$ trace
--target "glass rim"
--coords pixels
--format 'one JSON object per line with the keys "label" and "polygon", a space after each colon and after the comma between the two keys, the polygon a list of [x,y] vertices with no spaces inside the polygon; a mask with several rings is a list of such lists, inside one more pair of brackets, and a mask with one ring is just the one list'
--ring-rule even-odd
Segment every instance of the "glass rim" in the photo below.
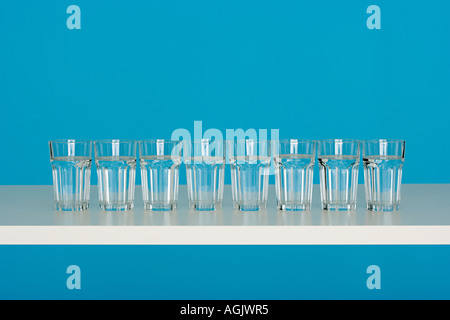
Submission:
{"label": "glass rim", "polygon": [[226,140],[211,140],[204,139],[200,140],[183,140],[179,142],[181,142],[189,144],[201,144],[206,143],[210,144],[215,143],[222,143],[224,144],[228,141]]}
{"label": "glass rim", "polygon": [[277,140],[270,140],[270,142],[275,143],[290,143],[294,141],[296,141],[298,143],[315,143],[318,141],[314,139],[279,139]]}
{"label": "glass rim", "polygon": [[[242,143],[246,142],[250,140],[254,141],[254,143],[269,143],[272,141],[276,141],[274,140],[268,140],[270,139],[264,140],[244,139],[233,140],[227,139],[218,139],[214,140],[208,139],[196,139],[192,140],[164,140],[164,142],[172,142],[193,143],[201,143],[205,142],[212,143],[216,142],[227,143],[238,143],[236,142]],[[140,142],[155,142],[159,139],[152,139],[150,140],[140,140]]]}
{"label": "glass rim", "polygon": [[83,144],[90,143],[94,142],[92,140],[78,139],[80,140],[74,139],[55,139],[53,140],[47,141],[52,144],[58,143],[78,143]]}
{"label": "glass rim", "polygon": [[363,141],[359,139],[319,139],[321,140],[317,140],[317,142],[330,142],[337,143],[335,142],[350,143],[360,143]]}
{"label": "glass rim", "polygon": [[262,140],[246,139],[241,139],[237,140],[222,140],[225,141],[228,143],[245,143],[249,141],[252,141],[254,143],[269,143],[272,141],[270,140]]}
{"label": "glass rim", "polygon": [[178,140],[160,139],[146,139],[142,140],[137,140],[137,142],[141,144],[142,143],[178,143],[183,142],[182,140]]}
{"label": "glass rim", "polygon": [[102,139],[98,140],[93,140],[94,144],[103,143],[136,143],[137,141],[138,140],[124,139]]}
{"label": "glass rim", "polygon": [[405,140],[401,139],[371,139],[369,140],[362,140],[363,143],[378,143],[382,142],[389,143],[400,143],[405,144],[406,142]]}

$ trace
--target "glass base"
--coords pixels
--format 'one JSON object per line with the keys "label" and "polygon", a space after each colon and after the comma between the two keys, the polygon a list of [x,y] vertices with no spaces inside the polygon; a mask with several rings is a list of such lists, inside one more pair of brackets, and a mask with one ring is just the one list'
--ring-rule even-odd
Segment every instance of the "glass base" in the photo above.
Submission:
{"label": "glass base", "polygon": [[278,210],[287,211],[303,211],[310,210],[311,207],[310,203],[304,204],[306,203],[285,203],[283,204],[278,204],[277,206]]}
{"label": "glass base", "polygon": [[352,204],[346,203],[339,203],[337,204],[333,203],[322,203],[322,209],[328,211],[352,211],[356,210],[356,203]]}
{"label": "glass base", "polygon": [[223,208],[221,203],[190,203],[190,208],[199,211],[214,211],[217,209]]}
{"label": "glass base", "polygon": [[144,208],[145,210],[156,211],[171,211],[175,209],[176,209],[176,203],[160,203],[144,202]]}
{"label": "glass base", "polygon": [[83,211],[88,209],[89,208],[89,204],[88,202],[84,202],[68,203],[55,202],[55,210],[60,211]]}
{"label": "glass base", "polygon": [[265,203],[261,203],[253,204],[255,203],[247,204],[239,204],[235,203],[233,204],[233,208],[234,210],[245,211],[258,211],[266,209],[266,205]]}
{"label": "glass base", "polygon": [[129,203],[99,203],[99,206],[101,210],[110,211],[125,211],[133,209],[133,203],[131,202],[127,202]]}
{"label": "glass base", "polygon": [[391,212],[399,210],[399,205],[398,203],[392,204],[381,204],[371,203],[367,203],[367,210],[371,211],[384,212]]}

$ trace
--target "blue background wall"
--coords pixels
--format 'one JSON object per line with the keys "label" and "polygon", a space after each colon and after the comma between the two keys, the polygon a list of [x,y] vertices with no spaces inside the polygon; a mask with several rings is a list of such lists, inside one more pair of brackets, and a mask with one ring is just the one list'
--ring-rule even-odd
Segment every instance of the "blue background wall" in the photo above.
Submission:
{"label": "blue background wall", "polygon": [[[450,61],[450,1],[386,1],[378,0],[330,1],[258,0],[84,1],[20,1],[0,1],[0,137],[1,185],[52,184],[47,140],[61,138],[128,138],[132,139],[169,138],[176,128],[185,128],[193,132],[194,120],[203,121],[203,128],[232,129],[280,129],[280,138],[401,138],[407,141],[404,183],[450,183],[450,172],[442,169],[442,163],[450,157],[448,137]],[[81,9],[81,30],[68,30],[66,7],[76,3]],[[381,30],[369,30],[366,25],[368,6],[373,4],[381,7]],[[96,183],[95,172],[92,181]]]}
{"label": "blue background wall", "polygon": [[[446,300],[450,299],[448,269],[450,257],[449,245],[412,246],[406,245],[288,245],[284,246],[270,245],[253,246],[239,245],[235,246],[221,245],[217,246],[189,245],[109,245],[105,246],[89,245],[84,246],[76,245],[1,245],[0,250],[0,299],[150,299],[163,300],[168,299],[237,299],[338,300],[348,299],[365,300],[385,299],[390,300]],[[68,276],[66,268],[76,262],[81,270],[81,290],[68,290],[66,284]],[[367,267],[375,262],[381,269],[381,290],[368,290],[366,283],[368,278]],[[279,319],[277,310],[271,309],[271,318]],[[177,310],[172,307],[165,309],[164,314],[168,315]],[[146,304],[147,312],[155,311]]]}

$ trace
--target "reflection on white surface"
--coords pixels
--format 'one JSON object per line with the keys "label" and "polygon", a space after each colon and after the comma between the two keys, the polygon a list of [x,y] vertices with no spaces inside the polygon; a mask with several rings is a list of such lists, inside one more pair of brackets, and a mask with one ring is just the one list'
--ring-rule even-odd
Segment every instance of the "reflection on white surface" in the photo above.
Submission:
{"label": "reflection on white surface", "polygon": [[312,216],[310,211],[309,210],[307,211],[278,211],[277,214],[277,225],[312,225]]}
{"label": "reflection on white surface", "polygon": [[366,214],[365,225],[400,225],[401,223],[401,215],[400,211],[386,212],[379,212],[367,211]]}
{"label": "reflection on white surface", "polygon": [[322,211],[321,216],[321,225],[345,225],[343,226],[351,225],[355,225],[357,224],[356,213],[355,211]]}
{"label": "reflection on white surface", "polygon": [[450,212],[447,197],[450,192],[450,183],[440,185],[405,185],[403,190],[401,210],[394,212],[377,212],[367,211],[362,196],[355,212],[323,212],[320,205],[320,198],[316,200],[310,211],[284,212],[276,209],[274,191],[273,187],[268,194],[273,194],[266,209],[262,211],[250,212],[234,211],[232,207],[230,186],[225,188],[224,201],[223,208],[215,212],[198,212],[189,210],[185,185],[180,187],[180,199],[178,208],[171,212],[159,212],[147,211],[143,209],[142,199],[136,198],[134,211],[107,212],[99,209],[95,195],[97,190],[95,186],[91,192],[92,198],[91,204],[88,210],[75,212],[54,210],[52,186],[0,186],[0,202],[2,206],[0,213],[0,226],[11,226],[18,225],[37,226],[66,225],[70,226],[101,225],[147,225],[188,226],[203,225],[243,226],[292,225],[298,226],[319,225],[355,225],[360,226],[371,225],[390,226],[388,225],[445,226],[450,225]]}
{"label": "reflection on white surface", "polygon": [[268,215],[266,210],[256,211],[241,211],[233,210],[232,215],[232,224],[235,225],[242,225],[246,226],[259,225],[268,225]]}
{"label": "reflection on white surface", "polygon": [[103,210],[99,211],[99,224],[102,225],[108,226],[119,225],[134,225],[134,214],[133,210],[123,211],[101,211]]}
{"label": "reflection on white surface", "polygon": [[54,219],[54,224],[57,225],[79,225],[81,226],[86,225],[90,225],[91,223],[90,214],[89,210],[83,211],[59,211],[55,210],[53,215]]}
{"label": "reflection on white surface", "polygon": [[188,212],[188,225],[198,225],[202,226],[215,225],[223,225],[223,212],[220,208],[214,211],[198,211],[191,209]]}
{"label": "reflection on white surface", "polygon": [[143,213],[143,225],[147,225],[168,226],[174,226],[179,225],[179,219],[178,212],[177,210],[167,211],[160,211],[144,210]]}

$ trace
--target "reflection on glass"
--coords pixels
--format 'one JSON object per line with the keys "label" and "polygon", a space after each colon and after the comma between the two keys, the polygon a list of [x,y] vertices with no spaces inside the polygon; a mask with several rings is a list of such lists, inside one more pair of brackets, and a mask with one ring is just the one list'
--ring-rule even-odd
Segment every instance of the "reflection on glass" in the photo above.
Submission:
{"label": "reflection on glass", "polygon": [[188,197],[190,208],[200,211],[213,211],[222,207],[224,183],[225,161],[225,145],[223,141],[211,141],[207,139],[200,140],[202,141],[186,142],[184,145],[184,159],[186,167],[186,173]]}
{"label": "reflection on glass", "polygon": [[142,184],[142,193],[145,210],[162,211],[170,211],[176,208],[178,200],[179,176],[179,169],[181,162],[182,145],[180,141],[174,141],[159,139],[157,140],[139,141],[140,168]]}
{"label": "reflection on glass", "polygon": [[52,169],[54,197],[55,205],[56,210],[69,211],[80,211],[87,210],[89,206],[90,193],[91,159],[91,141],[66,140],[49,141],[50,153],[50,160]]}
{"label": "reflection on glass", "polygon": [[367,209],[373,211],[393,211],[398,210],[401,199],[401,189],[402,173],[405,155],[405,141],[401,140],[390,140],[380,139],[382,140],[363,141],[363,160]]}
{"label": "reflection on glass", "polygon": [[257,141],[250,139],[239,141],[228,141],[228,151],[230,166],[232,189],[233,209],[243,211],[252,211],[265,210],[267,203],[270,162],[270,143],[267,141]]}
{"label": "reflection on glass", "polygon": [[358,172],[360,160],[360,142],[356,140],[336,139],[332,140],[323,140],[318,143],[318,157],[320,177],[321,200],[323,210],[336,211],[348,211],[356,209],[357,192],[358,182]]}
{"label": "reflection on glass", "polygon": [[273,158],[275,169],[275,183],[277,206],[278,210],[293,211],[309,210],[311,206],[313,187],[313,176],[315,160],[315,141],[291,139],[292,140],[272,141]]}
{"label": "reflection on glass", "polygon": [[95,160],[95,164],[97,169],[99,201],[99,205],[102,210],[113,211],[122,211],[131,210],[134,204],[135,184],[136,156],[136,142],[125,140],[103,140],[94,142]]}

